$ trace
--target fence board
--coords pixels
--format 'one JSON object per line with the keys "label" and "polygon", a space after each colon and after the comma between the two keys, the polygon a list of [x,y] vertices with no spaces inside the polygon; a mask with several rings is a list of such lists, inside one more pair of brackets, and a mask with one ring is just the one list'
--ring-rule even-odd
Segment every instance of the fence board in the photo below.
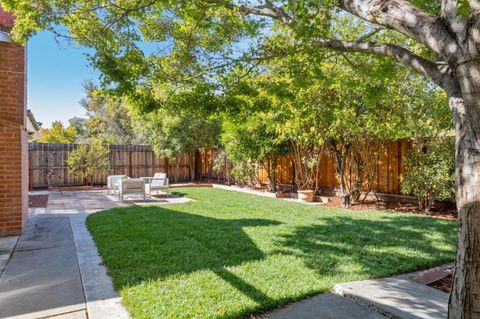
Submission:
{"label": "fence board", "polygon": [[[74,176],[68,172],[68,168],[65,162],[68,158],[70,152],[77,148],[77,144],[53,144],[29,143],[29,164],[30,188],[42,188],[52,186],[71,186],[84,185],[85,181],[78,177]],[[173,163],[169,163],[167,159],[156,156],[153,152],[150,146],[142,145],[110,145],[108,173],[97,173],[94,178],[94,183],[101,185],[106,183],[106,179],[108,175],[127,175],[131,177],[153,176],[155,172],[164,172],[168,171],[169,177],[173,178],[176,167]],[[183,154],[180,158],[177,177],[179,181],[190,180],[189,159],[188,154]]]}
{"label": "fence board", "polygon": [[[381,193],[400,194],[401,188],[402,177],[406,170],[405,162],[405,158],[412,146],[410,141],[404,140],[387,143],[380,149],[379,153],[371,158],[378,158],[376,173],[373,183],[373,189],[377,192]],[[325,152],[321,157],[319,174],[317,178],[319,187],[322,188],[337,189],[339,186],[335,163],[335,158],[331,153]],[[213,160],[219,149],[203,149],[198,152],[199,156],[197,164],[198,176],[202,178],[215,179],[225,179],[225,172],[221,172],[217,173],[213,171]],[[294,185],[294,167],[292,157],[287,155],[278,158],[276,168],[277,183],[281,184],[290,185]],[[265,168],[260,165],[258,172],[258,176],[261,183],[268,184],[268,175]],[[351,180],[351,176],[347,176],[347,180]]]}

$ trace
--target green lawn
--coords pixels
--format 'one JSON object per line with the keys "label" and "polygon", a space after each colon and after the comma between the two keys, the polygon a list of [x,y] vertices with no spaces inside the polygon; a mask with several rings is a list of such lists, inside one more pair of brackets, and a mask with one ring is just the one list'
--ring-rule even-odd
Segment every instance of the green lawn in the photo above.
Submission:
{"label": "green lawn", "polygon": [[353,212],[336,209],[310,206],[224,190],[203,188],[188,188],[177,190],[196,201],[185,204],[156,207],[140,207],[118,208],[88,216],[87,224],[126,307],[134,318],[235,318],[274,308],[278,305],[328,290],[336,283],[392,275],[429,267],[454,260],[455,223],[440,219],[388,212]]}

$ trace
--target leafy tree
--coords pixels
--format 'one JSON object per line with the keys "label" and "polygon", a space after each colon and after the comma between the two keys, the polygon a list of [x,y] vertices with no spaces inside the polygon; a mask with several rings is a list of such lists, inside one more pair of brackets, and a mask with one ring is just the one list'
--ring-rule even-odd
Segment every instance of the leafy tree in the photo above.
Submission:
{"label": "leafy tree", "polygon": [[[276,178],[276,165],[278,156],[288,153],[288,141],[279,131],[277,126],[281,124],[282,114],[275,111],[275,101],[263,85],[264,78],[258,73],[258,77],[246,78],[227,86],[224,96],[228,109],[224,114],[221,139],[230,159],[235,163],[233,174],[237,174],[237,179],[249,172],[253,175],[254,171],[245,170],[247,166],[262,165],[266,168],[271,191],[277,191]],[[235,70],[229,77],[236,77],[239,70]]]}
{"label": "leafy tree", "polygon": [[406,163],[408,169],[404,177],[402,185],[402,191],[407,194],[413,194],[418,197],[419,207],[425,211],[429,211],[434,200],[454,200],[454,195],[455,181],[454,177],[455,171],[455,150],[453,138],[447,137],[438,138],[419,141],[408,155]]}
{"label": "leafy tree", "polygon": [[77,142],[81,143],[86,141],[87,137],[87,129],[85,123],[86,123],[86,119],[75,116],[68,120],[70,126],[75,128],[77,135]]}
{"label": "leafy tree", "polygon": [[[452,0],[432,1],[407,0],[361,1],[357,0],[293,1],[201,1],[123,1],[121,6],[113,2],[42,0],[1,0],[2,6],[16,15],[17,23],[13,31],[14,39],[25,41],[39,29],[55,29],[56,25],[64,25],[75,40],[96,50],[91,62],[103,72],[105,85],[115,85],[122,91],[137,95],[136,85],[146,79],[188,77],[195,71],[211,69],[211,65],[221,68],[226,65],[217,58],[225,55],[229,63],[243,57],[230,45],[247,36],[251,38],[245,55],[263,56],[272,53],[258,45],[269,32],[260,32],[272,25],[281,25],[296,43],[296,51],[321,50],[325,49],[343,52],[357,52],[384,56],[408,67],[428,78],[446,92],[456,128],[456,168],[457,206],[459,210],[459,242],[457,252],[457,264],[449,309],[449,318],[476,318],[480,281],[480,271],[476,264],[480,257],[480,246],[475,242],[480,236],[480,188],[480,171],[476,165],[480,160],[480,89],[480,49],[480,17],[478,13],[480,6],[477,0]],[[338,37],[338,21],[349,15],[355,16],[364,26],[365,34],[360,37],[348,36]],[[137,45],[139,41],[166,43],[172,47],[153,56],[146,55]],[[380,33],[391,34],[390,40],[380,42],[376,36]],[[184,65],[192,65],[188,72],[182,73]]]}
{"label": "leafy tree", "polygon": [[42,128],[36,141],[40,143],[76,143],[77,133],[75,126],[69,126],[68,128],[64,128],[63,124],[59,121],[54,121],[50,129],[46,128]]}
{"label": "leafy tree", "polygon": [[[175,161],[178,171],[181,155],[188,154],[191,179],[195,179],[195,153],[199,148],[208,147],[212,147],[218,145],[218,139],[220,127],[219,120],[214,116],[209,115],[201,109],[205,107],[212,107],[221,103],[220,99],[212,94],[201,91],[188,90],[171,96],[163,107],[147,114],[137,114],[134,118],[136,129],[142,132],[152,146],[155,153],[159,155],[164,156]],[[178,176],[173,176],[177,180]]]}
{"label": "leafy tree", "polygon": [[223,125],[223,131],[221,139],[231,159],[237,163],[244,163],[243,167],[248,163],[252,164],[257,163],[263,164],[266,168],[271,190],[275,192],[277,190],[276,183],[276,166],[278,156],[286,154],[288,150],[288,142],[279,135],[269,124],[275,121],[273,114],[253,113],[245,117],[238,117],[235,119],[227,119]]}
{"label": "leafy tree", "polygon": [[[415,133],[411,131],[412,126],[430,127],[426,124],[418,125],[418,120],[410,121],[405,119],[420,118],[419,110],[421,105],[402,100],[404,95],[414,87],[420,92],[428,97],[432,96],[423,92],[433,90],[426,87],[428,83],[423,82],[423,88],[410,78],[402,77],[404,70],[394,68],[383,61],[364,61],[362,67],[353,68],[347,63],[324,64],[323,72],[330,75],[317,80],[314,77],[308,85],[303,79],[302,87],[297,89],[297,97],[293,108],[291,112],[294,124],[289,126],[294,130],[290,132],[293,139],[297,134],[311,140],[317,140],[329,151],[334,155],[340,186],[340,196],[343,207],[350,207],[351,199],[350,191],[355,190],[356,194],[355,199],[358,199],[364,181],[363,177],[374,176],[375,171],[365,176],[365,164],[375,162],[379,149],[365,152],[373,143],[410,137]],[[385,66],[393,76],[386,78],[368,71],[368,66],[379,71]],[[350,168],[355,168],[355,186],[349,185],[346,179],[346,175]],[[430,104],[428,109],[438,108],[437,101],[428,99],[422,102]],[[299,109],[301,113],[301,119],[297,119]],[[359,60],[352,58],[353,64]],[[307,126],[308,131],[304,131]]]}
{"label": "leafy tree", "polygon": [[[260,146],[263,139],[273,134],[275,142],[289,140],[297,173],[296,179],[299,187],[319,187],[315,184],[323,150],[331,152],[335,158],[343,207],[349,207],[352,191],[357,201],[365,184],[372,186],[376,166],[368,163],[375,163],[383,141],[418,136],[431,136],[433,132],[451,128],[449,111],[444,102],[444,96],[427,81],[410,74],[407,70],[385,59],[361,56],[325,58],[319,65],[314,54],[298,54],[287,59],[273,59],[261,63],[262,73],[252,72],[252,78],[241,78],[237,83],[230,79],[238,91],[230,109],[235,109],[233,117],[238,136],[244,135],[244,144],[252,149]],[[246,157],[251,156],[243,145],[233,145],[229,150],[230,155],[237,153]],[[262,114],[267,114],[265,125],[259,132],[265,132],[259,137],[246,128],[261,125]],[[347,182],[346,174],[354,168],[353,185]],[[275,37],[276,44],[285,39]],[[249,115],[253,118],[253,125],[248,122]],[[243,72],[235,72],[234,76],[238,77]],[[365,179],[370,179],[370,183],[364,183]]]}
{"label": "leafy tree", "polygon": [[118,97],[100,89],[93,82],[85,82],[84,86],[86,97],[79,102],[85,109],[87,113],[87,118],[84,124],[88,138],[99,140],[104,144],[143,144],[145,140],[135,129],[132,119],[126,106],[126,102],[125,98]]}
{"label": "leafy tree", "polygon": [[108,171],[109,159],[109,155],[110,151],[108,147],[104,146],[101,141],[95,140],[88,144],[81,144],[74,150],[70,153],[68,158],[66,161],[70,173],[83,179],[89,180],[93,188],[94,178],[96,174],[100,174]]}

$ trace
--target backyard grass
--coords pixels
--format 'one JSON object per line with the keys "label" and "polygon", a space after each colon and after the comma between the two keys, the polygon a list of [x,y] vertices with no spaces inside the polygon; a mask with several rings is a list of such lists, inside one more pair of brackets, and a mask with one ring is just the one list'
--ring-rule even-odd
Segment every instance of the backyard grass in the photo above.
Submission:
{"label": "backyard grass", "polygon": [[177,190],[196,201],[181,205],[117,208],[88,216],[87,223],[117,289],[120,293],[124,303],[133,318],[236,318],[274,308],[279,305],[326,291],[336,283],[391,275],[430,267],[453,260],[455,248],[455,223],[451,221],[385,211],[354,212],[332,208],[310,206],[224,190],[204,188],[186,188]]}

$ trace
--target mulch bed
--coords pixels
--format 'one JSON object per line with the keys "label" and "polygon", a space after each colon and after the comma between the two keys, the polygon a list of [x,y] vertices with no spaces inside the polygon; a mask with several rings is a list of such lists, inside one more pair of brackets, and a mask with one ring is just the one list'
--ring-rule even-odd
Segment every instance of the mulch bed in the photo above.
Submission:
{"label": "mulch bed", "polygon": [[440,290],[447,293],[450,293],[452,284],[453,277],[451,273],[444,278],[438,281],[432,283],[427,286]]}
{"label": "mulch bed", "polygon": [[48,195],[30,195],[29,198],[29,207],[34,208],[46,208],[47,206],[48,199]]}
{"label": "mulch bed", "polygon": [[[439,202],[435,202],[429,212],[425,212],[418,209],[417,205],[413,203],[406,203],[390,201],[372,202],[374,201],[367,201],[363,203],[352,205],[350,209],[354,211],[377,210],[383,210],[388,209],[400,212],[418,214],[423,215],[427,215],[433,217],[445,219],[453,220],[457,219],[457,212],[455,204],[451,203]],[[340,199],[337,197],[329,197],[329,202],[324,205],[328,207],[332,207],[341,208]]]}

